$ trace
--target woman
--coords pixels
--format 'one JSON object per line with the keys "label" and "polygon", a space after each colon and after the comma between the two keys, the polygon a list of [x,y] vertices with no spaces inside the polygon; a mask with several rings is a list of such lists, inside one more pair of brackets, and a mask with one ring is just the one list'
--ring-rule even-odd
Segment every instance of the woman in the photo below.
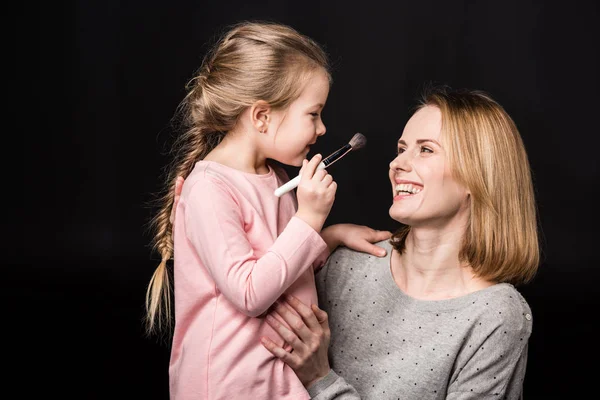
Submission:
{"label": "woman", "polygon": [[[514,286],[530,281],[538,269],[539,255],[536,209],[529,163],[521,137],[513,121],[503,108],[488,95],[478,91],[457,91],[442,87],[433,89],[426,93],[404,130],[397,146],[399,155],[390,163],[389,173],[393,202],[388,214],[402,225],[390,240],[378,243],[388,251],[388,257],[378,258],[340,247],[316,275],[320,308],[310,308],[293,297],[279,303],[267,321],[293,348],[290,353],[274,345],[269,338],[262,338],[263,345],[293,368],[313,398],[434,399],[516,399],[521,396],[527,361],[527,346],[532,327],[531,310]],[[272,317],[276,314],[288,323],[286,327]]]}

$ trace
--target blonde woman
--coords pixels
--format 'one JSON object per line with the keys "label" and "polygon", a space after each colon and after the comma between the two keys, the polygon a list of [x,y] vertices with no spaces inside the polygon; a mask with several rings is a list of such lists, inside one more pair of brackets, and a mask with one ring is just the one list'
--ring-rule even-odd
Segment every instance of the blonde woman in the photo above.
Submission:
{"label": "blonde woman", "polygon": [[[378,244],[388,250],[388,257],[378,258],[341,248],[334,252],[316,276],[320,309],[292,297],[279,305],[268,320],[283,339],[292,344],[293,352],[283,349],[268,338],[263,338],[264,346],[294,369],[315,399],[520,399],[526,370],[528,344],[533,322],[530,308],[515,286],[531,281],[539,265],[538,225],[530,167],[522,139],[513,121],[503,108],[486,93],[442,87],[428,91],[407,124],[397,144],[397,157],[391,161],[389,170],[392,204],[388,214],[402,225],[390,240]],[[284,326],[274,317],[283,318],[290,326]],[[303,319],[296,316],[290,309],[295,309]]]}

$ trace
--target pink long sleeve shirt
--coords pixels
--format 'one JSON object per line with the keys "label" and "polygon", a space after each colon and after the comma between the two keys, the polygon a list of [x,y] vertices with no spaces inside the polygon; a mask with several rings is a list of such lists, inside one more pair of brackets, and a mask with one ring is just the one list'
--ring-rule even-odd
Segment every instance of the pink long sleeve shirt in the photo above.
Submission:
{"label": "pink long sleeve shirt", "polygon": [[288,346],[261,316],[284,293],[293,294],[306,304],[317,303],[313,267],[324,262],[328,254],[327,246],[319,234],[303,221],[295,216],[296,200],[292,191],[278,199],[272,192],[288,179],[282,168],[270,167],[268,174],[258,175],[242,172],[211,161],[199,161],[185,182],[176,214],[174,237],[175,249],[174,285],[175,289],[175,326],[169,370],[171,400],[270,399],[309,399],[307,392],[292,370],[263,347],[259,338],[266,336],[283,346]]}

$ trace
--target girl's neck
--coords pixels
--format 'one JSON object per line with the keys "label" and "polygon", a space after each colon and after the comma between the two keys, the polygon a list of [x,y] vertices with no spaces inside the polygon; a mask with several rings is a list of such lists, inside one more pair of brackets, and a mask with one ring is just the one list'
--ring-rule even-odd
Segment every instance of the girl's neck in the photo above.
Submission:
{"label": "girl's neck", "polygon": [[459,261],[459,255],[464,233],[464,227],[442,230],[411,229],[406,239],[404,253],[400,254],[396,251],[392,252],[391,261],[391,270],[395,281],[399,288],[411,297],[424,300],[442,300],[461,296],[484,288],[494,284],[476,276],[470,266],[464,262]]}
{"label": "girl's neck", "polygon": [[269,172],[265,157],[261,156],[255,143],[251,140],[250,135],[246,135],[241,132],[229,132],[215,148],[208,153],[204,160],[216,162],[244,172],[261,175]]}

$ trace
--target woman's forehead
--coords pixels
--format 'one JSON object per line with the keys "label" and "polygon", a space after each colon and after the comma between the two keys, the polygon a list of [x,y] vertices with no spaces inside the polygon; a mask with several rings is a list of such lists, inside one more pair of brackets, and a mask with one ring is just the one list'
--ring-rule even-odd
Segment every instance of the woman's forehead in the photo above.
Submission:
{"label": "woman's forehead", "polygon": [[440,139],[442,124],[442,115],[440,109],[434,106],[425,106],[417,111],[409,120],[406,125],[400,138],[406,142],[413,142],[418,140],[429,139],[439,141]]}

